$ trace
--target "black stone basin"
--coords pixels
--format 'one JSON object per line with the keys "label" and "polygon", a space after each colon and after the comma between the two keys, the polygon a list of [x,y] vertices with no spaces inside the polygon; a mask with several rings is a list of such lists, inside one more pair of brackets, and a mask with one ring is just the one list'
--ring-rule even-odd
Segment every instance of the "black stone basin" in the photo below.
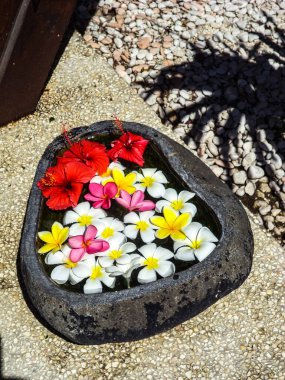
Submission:
{"label": "black stone basin", "polygon": [[[43,207],[43,198],[36,184],[44,174],[47,168],[53,164],[56,156],[65,146],[64,139],[60,136],[49,145],[39,163],[29,198],[20,247],[19,256],[19,274],[24,294],[30,306],[47,325],[67,339],[80,344],[95,344],[128,341],[147,337],[166,330],[193,317],[241,285],[250,273],[253,251],[253,240],[250,225],[246,214],[240,203],[227,186],[220,181],[205,164],[185,148],[154,129],[141,124],[124,122],[124,129],[140,135],[153,142],[158,148],[166,163],[184,185],[196,193],[197,198],[206,205],[219,233],[219,241],[214,251],[203,261],[170,277],[146,284],[127,289],[99,294],[80,294],[57,286],[48,276],[43,266],[36,247],[37,233]],[[103,121],[87,127],[73,129],[69,134],[74,141],[96,135],[108,138],[117,132],[111,121]]]}

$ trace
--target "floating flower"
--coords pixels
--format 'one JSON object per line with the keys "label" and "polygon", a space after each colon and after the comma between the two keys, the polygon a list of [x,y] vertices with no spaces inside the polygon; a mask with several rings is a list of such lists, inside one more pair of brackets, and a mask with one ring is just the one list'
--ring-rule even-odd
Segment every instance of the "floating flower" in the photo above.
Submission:
{"label": "floating flower", "polygon": [[124,231],[125,225],[120,221],[119,220],[112,217],[105,217],[107,218],[100,219],[99,223],[95,223],[95,227],[97,228],[98,232],[97,231],[97,236],[103,239],[108,241],[112,238],[123,238],[124,236],[125,235],[121,232]]}
{"label": "floating flower", "polygon": [[140,233],[141,239],[146,243],[152,242],[155,238],[155,233],[153,229],[154,228],[150,222],[150,218],[154,216],[154,211],[145,211],[138,214],[134,212],[130,213],[124,216],[124,222],[129,225],[125,227],[125,231],[124,232],[126,236],[133,240],[137,238],[138,233]]}
{"label": "floating flower", "polygon": [[[69,280],[72,285],[73,285],[81,281],[85,278],[86,272],[89,268],[87,264],[89,259],[92,257],[88,256],[83,260],[79,262],[73,262],[70,257],[71,248],[66,245],[62,247],[62,249],[53,254],[51,252],[46,256],[45,261],[47,265],[53,265],[62,264],[57,266],[53,269],[51,273],[51,277],[56,283],[60,284],[64,284]],[[75,267],[76,269],[76,275],[75,272]]]}
{"label": "floating flower", "polygon": [[109,248],[109,244],[107,241],[96,239],[97,232],[97,228],[93,225],[89,225],[85,231],[84,235],[74,236],[69,238],[68,243],[72,249],[70,255],[71,260],[74,262],[80,261],[85,254],[92,254],[105,251]]}
{"label": "floating flower", "polygon": [[89,202],[83,202],[79,204],[72,210],[67,211],[64,216],[63,221],[64,225],[68,224],[72,224],[70,227],[69,236],[83,235],[86,229],[90,225],[94,225],[97,221],[106,216],[106,212],[101,209],[95,209],[91,206]]}
{"label": "floating flower", "polygon": [[46,243],[45,245],[41,247],[38,251],[38,253],[43,254],[48,252],[51,251],[54,253],[61,249],[62,246],[68,237],[69,233],[69,228],[67,227],[63,227],[61,223],[57,222],[54,222],[51,228],[51,232],[49,231],[42,231],[38,233],[39,238]]}
{"label": "floating flower", "polygon": [[155,203],[149,200],[144,200],[144,194],[142,191],[138,190],[134,192],[132,196],[130,194],[123,190],[121,190],[120,195],[120,197],[116,198],[116,201],[121,205],[130,211],[136,210],[141,211],[146,211],[153,210],[155,207]]}
{"label": "floating flower", "polygon": [[186,213],[178,215],[176,212],[169,208],[165,207],[163,209],[163,216],[155,216],[150,219],[151,223],[157,227],[159,227],[155,234],[158,239],[163,239],[169,236],[174,240],[181,240],[185,239],[185,235],[183,230],[189,223],[191,218],[189,213]]}
{"label": "floating flower", "polygon": [[71,162],[73,163],[62,164],[58,164],[55,166],[48,168],[44,176],[37,184],[41,191],[44,197],[49,199],[46,203],[49,208],[56,210],[62,210],[71,207],[75,207],[77,204],[83,188],[83,184],[88,182],[92,176],[93,170],[83,164],[78,162]]}
{"label": "floating flower", "polygon": [[111,178],[104,181],[101,183],[104,185],[108,183],[114,183],[116,184],[118,189],[117,196],[119,196],[121,190],[124,190],[130,194],[134,193],[136,189],[134,185],[134,184],[136,180],[136,173],[132,172],[128,174],[125,176],[123,171],[117,167],[115,167],[112,171],[112,176]]}
{"label": "floating flower", "polygon": [[130,132],[124,132],[122,136],[117,140],[113,141],[111,144],[112,148],[108,152],[109,157],[113,160],[120,158],[137,164],[143,167],[144,163],[143,155],[149,141],[137,135]]}
{"label": "floating flower", "polygon": [[139,260],[140,265],[145,267],[138,273],[138,282],[143,283],[141,284],[152,282],[157,280],[157,273],[162,277],[167,277],[173,275],[175,271],[175,267],[173,263],[167,260],[173,258],[173,253],[167,249],[161,247],[157,247],[156,243],[146,245],[142,246],[139,250],[143,257]]}
{"label": "floating flower", "polygon": [[175,258],[184,261],[190,261],[195,260],[195,257],[200,261],[204,260],[214,249],[217,246],[213,243],[219,241],[216,237],[207,227],[203,227],[200,223],[194,222],[187,226],[184,230],[185,236],[186,234],[186,239],[182,241],[176,241],[174,244],[174,250],[176,251]]}
{"label": "floating flower", "polygon": [[101,293],[103,289],[102,287],[102,283],[108,287],[110,288],[114,288],[116,279],[115,278],[110,276],[110,274],[106,272],[106,269],[101,266],[99,262],[95,257],[91,257],[91,259],[88,263],[88,272],[86,277],[89,277],[86,282],[83,289],[85,294]]}
{"label": "floating flower", "polygon": [[89,180],[96,174],[102,174],[106,172],[109,163],[109,159],[106,150],[105,146],[99,143],[86,140],[82,140],[72,144],[67,151],[65,151],[62,157],[58,157],[58,162],[65,164],[69,162],[78,162],[82,163],[91,169],[93,173],[89,179]]}
{"label": "floating flower", "polygon": [[104,181],[108,179],[112,179],[111,173],[112,175],[112,169],[114,169],[116,167],[122,171],[125,169],[126,169],[121,163],[117,162],[111,162],[106,171],[106,172],[100,175],[97,175],[92,178],[90,182],[91,183],[102,183],[102,181]]}
{"label": "floating flower", "polygon": [[161,170],[157,170],[156,168],[145,168],[147,169],[142,169],[142,174],[138,173],[137,174],[137,182],[135,186],[136,186],[137,190],[146,191],[154,198],[158,198],[163,196],[165,192],[165,189],[164,184],[168,183],[168,182]]}
{"label": "floating flower", "polygon": [[129,253],[135,251],[136,249],[136,245],[132,243],[128,242],[126,242],[126,238],[124,237],[123,239],[119,238],[113,238],[109,240],[109,249],[100,257],[99,262],[102,267],[109,267],[115,264],[121,265],[125,265],[130,263],[131,259]]}
{"label": "floating flower", "polygon": [[189,200],[195,196],[195,194],[188,191],[182,191],[178,194],[176,190],[172,188],[167,188],[163,197],[166,200],[161,200],[156,203],[156,210],[160,213],[163,207],[168,207],[172,209],[181,213],[186,213],[186,212],[190,214],[192,219],[194,217],[197,211],[197,209],[195,205],[191,203],[187,203],[188,201]]}
{"label": "floating flower", "polygon": [[118,190],[117,185],[113,182],[109,182],[105,185],[94,183],[90,183],[89,185],[89,189],[90,193],[87,194],[83,197],[87,200],[93,202],[92,206],[95,208],[99,208],[101,207],[105,209],[109,209],[111,206],[111,199],[113,199],[116,195]]}
{"label": "floating flower", "polygon": [[132,273],[134,270],[141,266],[140,262],[141,256],[142,255],[136,254],[129,254],[130,262],[126,264],[116,264],[106,268],[106,271],[111,274],[109,275],[112,277],[122,276],[126,279],[128,287],[130,286],[130,281]]}

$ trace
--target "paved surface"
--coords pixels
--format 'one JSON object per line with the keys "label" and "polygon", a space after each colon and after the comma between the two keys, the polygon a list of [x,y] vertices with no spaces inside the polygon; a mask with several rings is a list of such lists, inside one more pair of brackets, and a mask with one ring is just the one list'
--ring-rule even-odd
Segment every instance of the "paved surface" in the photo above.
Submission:
{"label": "paved surface", "polygon": [[199,379],[259,379],[285,379],[285,357],[284,284],[285,266],[284,253],[278,243],[256,224],[250,214],[255,238],[255,259],[252,273],[243,286],[195,318],[165,333],[142,341],[120,344],[109,344],[101,346],[78,346],[64,341],[42,326],[29,309],[23,299],[18,283],[15,264],[27,199],[38,160],[46,146],[61,130],[61,123],[68,122],[74,127],[109,118],[115,110],[122,119],[137,121],[148,124],[170,134],[166,127],[162,126],[158,118],[136,94],[119,78],[105,61],[83,45],[80,38],[76,34],[69,44],[41,100],[38,110],[35,114],[0,129],[0,270],[1,291],[0,296],[0,325],[2,341],[2,378],[15,378],[36,380],[63,379],[101,380],[110,379],[165,379],[170,380]]}

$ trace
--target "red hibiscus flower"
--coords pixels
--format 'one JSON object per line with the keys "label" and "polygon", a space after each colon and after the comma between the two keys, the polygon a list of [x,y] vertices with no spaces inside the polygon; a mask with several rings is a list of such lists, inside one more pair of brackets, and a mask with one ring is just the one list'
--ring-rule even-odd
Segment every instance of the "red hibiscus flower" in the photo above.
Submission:
{"label": "red hibiscus flower", "polygon": [[93,174],[93,170],[87,166],[79,162],[71,162],[64,165],[60,163],[55,166],[48,168],[44,176],[37,184],[45,198],[48,198],[47,205],[50,208],[56,210],[62,210],[72,206],[75,207],[78,203],[79,198],[82,192],[83,184],[89,181]]}
{"label": "red hibiscus flower", "polygon": [[143,155],[147,145],[149,141],[141,137],[130,132],[125,132],[119,139],[112,142],[111,144],[112,148],[108,152],[109,157],[113,160],[120,158],[133,162],[139,165],[139,166],[143,166],[144,162]]}
{"label": "red hibiscus flower", "polygon": [[107,168],[109,164],[109,159],[106,150],[105,146],[99,143],[94,142],[86,140],[82,140],[72,144],[68,150],[64,152],[63,156],[58,158],[58,162],[64,163],[71,162],[80,162],[93,169],[93,174],[90,179],[97,173],[100,175],[106,172]]}

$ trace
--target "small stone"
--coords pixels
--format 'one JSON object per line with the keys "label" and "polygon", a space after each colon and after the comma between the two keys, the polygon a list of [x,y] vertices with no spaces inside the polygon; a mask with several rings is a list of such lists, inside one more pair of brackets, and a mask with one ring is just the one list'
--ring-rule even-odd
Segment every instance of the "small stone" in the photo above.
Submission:
{"label": "small stone", "polygon": [[248,170],[248,178],[253,179],[258,179],[263,177],[265,173],[264,174],[264,170],[261,167],[257,166],[251,166]]}
{"label": "small stone", "polygon": [[253,151],[249,153],[243,158],[242,163],[243,167],[247,170],[254,162],[255,164],[256,158],[256,156],[254,152]]}
{"label": "small stone", "polygon": [[223,172],[223,168],[219,167],[220,166],[213,165],[211,168],[211,169],[217,177],[220,177],[221,176]]}
{"label": "small stone", "polygon": [[244,171],[240,171],[233,174],[233,182],[237,185],[242,185],[246,182],[247,178],[246,172]]}
{"label": "small stone", "polygon": [[145,36],[143,37],[138,40],[138,44],[137,44],[140,49],[147,49],[149,46],[152,40],[153,39],[149,36]]}
{"label": "small stone", "polygon": [[123,45],[123,43],[121,39],[117,37],[114,39],[114,42],[117,48],[120,49]]}
{"label": "small stone", "polygon": [[271,208],[271,206],[269,205],[265,206],[259,208],[259,213],[262,215],[266,215],[270,212]]}
{"label": "small stone", "polygon": [[238,39],[243,42],[248,42],[248,34],[247,32],[243,32],[238,35]]}
{"label": "small stone", "polygon": [[245,187],[245,193],[251,196],[255,193],[256,188],[254,184],[255,183],[250,182],[249,181]]}
{"label": "small stone", "polygon": [[126,75],[125,67],[122,65],[117,65],[115,69],[119,76],[124,77],[122,76]]}

